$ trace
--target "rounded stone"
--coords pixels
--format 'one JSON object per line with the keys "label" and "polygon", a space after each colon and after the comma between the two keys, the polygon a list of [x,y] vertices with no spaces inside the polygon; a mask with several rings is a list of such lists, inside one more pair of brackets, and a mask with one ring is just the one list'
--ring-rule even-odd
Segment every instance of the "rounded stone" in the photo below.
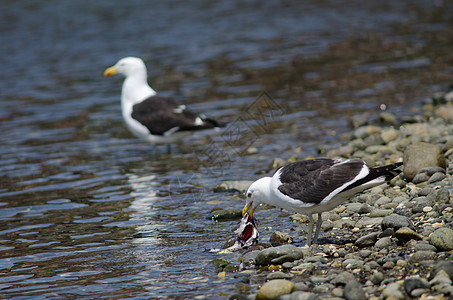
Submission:
{"label": "rounded stone", "polygon": [[413,239],[414,240],[422,240],[423,238],[422,236],[413,230],[407,227],[402,227],[395,232],[397,239],[405,243]]}
{"label": "rounded stone", "polygon": [[273,244],[290,244],[292,241],[292,237],[288,234],[277,230],[273,232],[270,238],[270,243]]}
{"label": "rounded stone", "polygon": [[343,293],[344,298],[348,300],[364,300],[368,299],[363,289],[361,284],[355,279],[353,279],[348,282],[345,287]]}
{"label": "rounded stone", "polygon": [[393,214],[386,216],[383,220],[381,225],[383,230],[390,228],[397,230],[403,227],[413,227],[409,218],[408,217],[396,214]]}
{"label": "rounded stone", "polygon": [[267,282],[260,288],[256,297],[257,300],[265,300],[278,299],[280,296],[290,294],[295,290],[295,286],[293,282],[288,280],[282,279],[276,279]]}
{"label": "rounded stone", "polygon": [[403,170],[404,175],[408,180],[412,181],[418,172],[422,169],[426,167],[440,167],[445,169],[446,165],[446,161],[441,149],[441,148],[436,145],[425,143],[415,143],[417,144],[412,144],[407,147],[403,154],[404,169]]}
{"label": "rounded stone", "polygon": [[453,250],[453,230],[449,228],[443,227],[444,228],[439,228],[432,233],[429,238],[429,243],[437,248],[438,250],[443,251],[448,251]]}

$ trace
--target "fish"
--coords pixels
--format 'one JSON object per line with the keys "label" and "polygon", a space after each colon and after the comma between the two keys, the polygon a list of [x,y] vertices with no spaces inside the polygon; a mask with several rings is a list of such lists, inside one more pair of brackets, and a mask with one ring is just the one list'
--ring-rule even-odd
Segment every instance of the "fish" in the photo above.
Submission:
{"label": "fish", "polygon": [[211,249],[207,251],[213,253],[218,253],[222,254],[229,253],[253,246],[257,244],[259,237],[259,233],[257,229],[257,220],[253,217],[249,216],[249,214],[245,213],[241,220],[239,227],[233,232],[237,235],[235,243],[231,246],[227,248],[222,250],[218,249]]}
{"label": "fish", "polygon": [[241,220],[240,226],[233,232],[237,234],[237,239],[236,243],[242,248],[246,248],[254,245],[258,243],[259,235],[257,228],[257,220],[253,217],[246,213]]}

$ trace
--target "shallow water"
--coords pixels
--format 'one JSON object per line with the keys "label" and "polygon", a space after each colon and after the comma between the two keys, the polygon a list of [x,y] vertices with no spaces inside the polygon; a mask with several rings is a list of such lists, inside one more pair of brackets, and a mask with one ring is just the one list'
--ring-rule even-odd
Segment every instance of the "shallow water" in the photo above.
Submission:
{"label": "shallow water", "polygon": [[[303,4],[296,1],[198,1],[192,5],[182,1],[125,1],[113,5],[111,1],[4,1],[0,2],[0,81],[2,85],[0,92],[0,292],[6,298],[179,298],[212,298],[236,293],[242,279],[230,274],[221,279],[209,261],[220,256],[232,262],[241,254],[222,255],[209,253],[204,250],[221,247],[232,235],[240,220],[214,222],[208,217],[214,208],[242,208],[243,201],[237,194],[213,193],[213,187],[225,179],[255,179],[267,173],[269,162],[276,157],[317,155],[318,145],[339,143],[341,134],[348,132],[348,118],[355,114],[367,113],[376,118],[381,103],[398,116],[409,113],[434,91],[442,89],[452,81],[452,5],[441,1],[389,1],[372,4],[355,1],[315,1]],[[191,108],[231,124],[225,130],[194,134],[168,156],[164,147],[157,148],[157,159],[149,145],[132,137],[122,123],[119,101],[121,78],[102,78],[103,70],[127,54],[140,56],[147,62],[151,85],[162,94],[191,104]],[[283,231],[289,228],[287,217],[272,209],[258,212],[262,240],[266,240],[276,227]],[[258,154],[242,155],[250,147],[256,147]],[[258,97],[266,90],[270,98]]]}

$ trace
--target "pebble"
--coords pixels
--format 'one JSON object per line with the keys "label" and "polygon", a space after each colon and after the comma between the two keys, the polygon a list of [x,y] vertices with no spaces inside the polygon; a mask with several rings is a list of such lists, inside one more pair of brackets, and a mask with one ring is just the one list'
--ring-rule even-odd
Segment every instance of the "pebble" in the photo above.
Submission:
{"label": "pebble", "polygon": [[348,300],[365,300],[369,298],[367,298],[362,286],[356,279],[351,279],[346,285],[344,289],[343,294],[344,298]]}
{"label": "pebble", "polygon": [[398,283],[394,282],[393,283],[389,283],[382,292],[382,294],[385,298],[389,299],[386,297],[394,297],[394,299],[404,299],[405,297],[401,289],[401,287]]}
{"label": "pebble", "polygon": [[335,276],[335,278],[330,282],[333,284],[337,286],[339,285],[344,286],[349,282],[352,280],[355,280],[355,278],[353,274],[349,272],[345,271],[344,271]]}
{"label": "pebble", "polygon": [[436,145],[431,144],[427,143],[416,143],[408,146],[407,147],[403,154],[403,158],[404,166],[403,170],[405,178],[406,178],[410,181],[412,181],[419,171],[427,167],[437,167],[446,168],[446,162],[442,152],[441,148]]}
{"label": "pebble", "polygon": [[429,239],[429,243],[434,246],[441,251],[448,251],[453,250],[453,230],[449,228],[444,227],[436,229],[430,236]]}
{"label": "pebble", "polygon": [[289,234],[285,233],[282,232],[277,230],[278,231],[274,231],[269,240],[271,244],[288,244],[292,243],[293,239],[292,238]]}
{"label": "pebble", "polygon": [[395,234],[396,238],[402,242],[405,243],[413,239],[414,240],[422,240],[423,238],[422,236],[413,230],[407,227],[403,227],[399,229],[395,232]]}
{"label": "pebble", "polygon": [[424,250],[420,251],[416,251],[415,254],[414,252],[410,258],[410,262],[413,263],[428,260],[434,260],[437,256],[436,252],[427,250]]}
{"label": "pebble", "polygon": [[376,242],[379,234],[375,232],[374,232],[372,233],[371,233],[361,237],[354,242],[355,246],[360,247],[364,247],[373,246]]}
{"label": "pebble", "polygon": [[391,237],[384,237],[380,239],[375,243],[374,247],[379,249],[380,248],[389,248],[393,246],[394,246],[394,244]]}
{"label": "pebble", "polygon": [[286,273],[279,271],[274,271],[276,272],[269,273],[266,277],[267,280],[282,279],[286,279],[291,280],[294,276],[294,275],[290,273]]}
{"label": "pebble", "polygon": [[225,180],[214,188],[214,192],[225,192],[232,191],[242,193],[242,194],[246,192],[249,187],[253,182],[254,181],[244,180],[239,180],[235,181],[231,180]]}
{"label": "pebble", "polygon": [[278,299],[280,296],[292,293],[294,291],[295,287],[294,283],[291,281],[283,279],[275,279],[264,283],[258,291],[256,298],[258,300],[265,300]]}
{"label": "pebble", "polygon": [[384,218],[381,225],[383,230],[387,228],[391,228],[396,231],[397,230],[403,227],[409,227],[409,228],[413,227],[411,222],[409,218],[408,217],[396,214],[390,214]]}

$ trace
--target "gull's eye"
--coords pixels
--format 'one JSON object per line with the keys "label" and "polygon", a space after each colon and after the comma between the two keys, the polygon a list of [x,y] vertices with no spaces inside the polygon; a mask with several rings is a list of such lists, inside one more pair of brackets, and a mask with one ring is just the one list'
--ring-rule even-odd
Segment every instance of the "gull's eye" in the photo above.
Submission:
{"label": "gull's eye", "polygon": [[250,191],[248,194],[247,192],[247,197],[249,197],[249,199],[252,195],[252,193]]}

